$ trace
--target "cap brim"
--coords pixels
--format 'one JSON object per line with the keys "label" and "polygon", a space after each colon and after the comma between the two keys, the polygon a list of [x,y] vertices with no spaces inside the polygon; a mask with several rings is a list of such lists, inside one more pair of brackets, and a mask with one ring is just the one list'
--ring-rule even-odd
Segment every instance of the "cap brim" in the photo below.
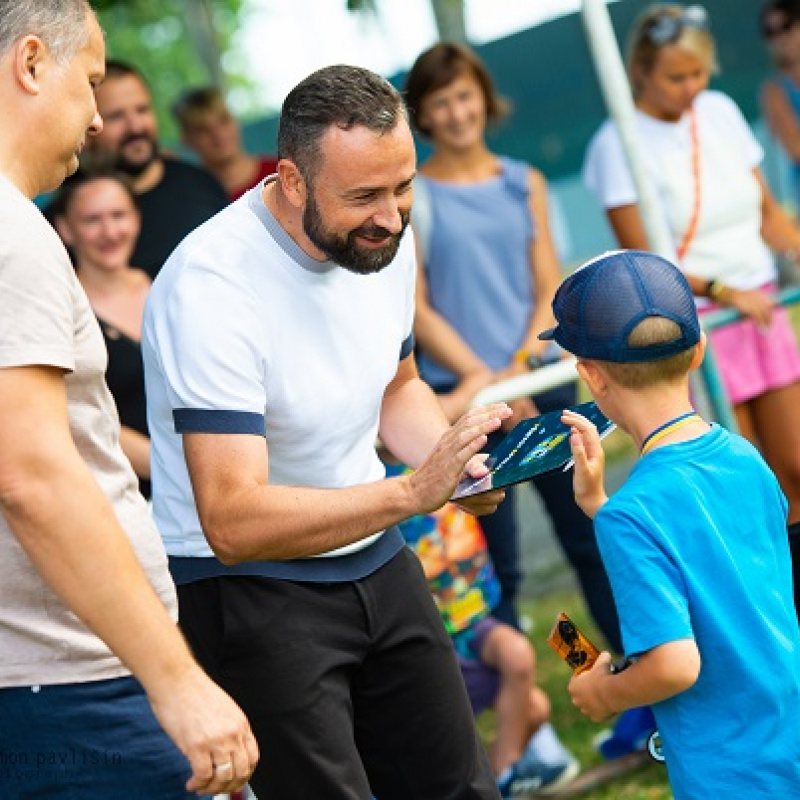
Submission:
{"label": "cap brim", "polygon": [[558,326],[554,326],[554,327],[546,330],[539,333],[537,338],[540,340],[551,340],[555,338],[555,333]]}

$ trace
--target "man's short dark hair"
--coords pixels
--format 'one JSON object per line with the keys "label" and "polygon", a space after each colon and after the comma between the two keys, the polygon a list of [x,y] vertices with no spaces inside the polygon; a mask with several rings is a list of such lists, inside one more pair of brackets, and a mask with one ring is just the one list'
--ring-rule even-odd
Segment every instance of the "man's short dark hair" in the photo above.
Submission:
{"label": "man's short dark hair", "polygon": [[106,59],[106,68],[105,79],[108,80],[118,78],[133,76],[140,80],[143,85],[150,91],[149,83],[140,69],[125,61],[117,59]]}
{"label": "man's short dark hair", "polygon": [[320,142],[327,131],[334,125],[346,131],[361,125],[380,134],[393,130],[401,118],[408,120],[402,96],[387,80],[364,68],[337,64],[314,72],[289,92],[282,106],[277,143],[277,157],[293,160],[306,182],[311,183],[318,169]]}

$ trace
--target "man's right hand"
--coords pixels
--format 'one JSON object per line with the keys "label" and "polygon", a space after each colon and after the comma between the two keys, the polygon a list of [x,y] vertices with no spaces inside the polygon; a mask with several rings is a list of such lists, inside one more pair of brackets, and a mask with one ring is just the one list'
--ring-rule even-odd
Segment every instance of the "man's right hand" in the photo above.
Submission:
{"label": "man's right hand", "polygon": [[158,721],[190,763],[192,774],[186,786],[187,790],[207,795],[232,792],[244,786],[252,774],[259,759],[258,747],[245,715],[227,694],[208,678],[198,665],[194,664],[179,678],[171,680],[157,696],[150,694],[150,702]]}
{"label": "man's right hand", "polygon": [[[511,415],[512,411],[504,402],[470,410],[457,421],[441,438],[424,463],[409,476],[409,484],[415,496],[420,513],[429,513],[439,508],[450,499],[457,485],[466,473],[478,479],[489,472],[482,459],[475,457],[486,443],[488,434],[500,428],[503,421]],[[481,512],[471,509],[475,513],[490,513],[503,497],[502,490],[482,496],[482,504],[486,509]]]}

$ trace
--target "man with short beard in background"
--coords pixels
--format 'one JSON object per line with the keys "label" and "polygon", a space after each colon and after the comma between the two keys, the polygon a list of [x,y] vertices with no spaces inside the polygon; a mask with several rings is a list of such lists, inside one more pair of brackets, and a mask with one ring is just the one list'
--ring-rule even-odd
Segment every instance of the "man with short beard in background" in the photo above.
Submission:
{"label": "man with short beard in background", "polygon": [[88,144],[84,160],[89,168],[94,161],[113,166],[131,178],[141,214],[142,230],[130,263],[155,276],[172,251],[186,235],[227,205],[228,197],[220,183],[205,169],[161,153],[158,140],[158,126],[149,86],[141,73],[131,65],[115,60],[107,60],[106,65],[106,78],[96,91],[98,110],[104,121],[103,131]]}
{"label": "man with short beard in background", "polygon": [[[451,427],[430,388],[418,377],[413,354],[415,247],[409,224],[416,153],[402,98],[386,80],[358,67],[334,66],[314,73],[289,92],[280,115],[277,174],[249,191],[183,241],[154,282],[145,318],[143,341],[153,457],[154,508],[178,587],[181,625],[203,665],[242,704],[266,757],[250,782],[258,797],[285,800],[443,800],[498,800],[496,784],[478,736],[452,647],[416,557],[405,546],[397,522],[443,506],[464,474],[487,474],[478,452],[511,411],[504,403],[472,410]],[[378,438],[415,473],[388,479],[374,449]],[[504,494],[495,490],[463,504],[474,513],[491,513]]]}

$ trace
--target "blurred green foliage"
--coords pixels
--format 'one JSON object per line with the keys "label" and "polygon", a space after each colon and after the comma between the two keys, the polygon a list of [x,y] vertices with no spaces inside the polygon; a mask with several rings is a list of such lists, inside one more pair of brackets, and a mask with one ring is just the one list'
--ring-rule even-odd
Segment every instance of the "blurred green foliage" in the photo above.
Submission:
{"label": "blurred green foliage", "polygon": [[[201,58],[197,37],[193,34],[189,14],[197,14],[197,3],[186,0],[91,0],[106,35],[108,57],[128,61],[142,71],[151,86],[159,122],[161,138],[173,142],[177,137],[169,111],[170,104],[187,87],[213,83],[213,77]],[[243,65],[230,55],[234,38],[246,0],[209,0],[213,21],[213,41],[219,54],[226,88],[250,88],[252,84]]]}

